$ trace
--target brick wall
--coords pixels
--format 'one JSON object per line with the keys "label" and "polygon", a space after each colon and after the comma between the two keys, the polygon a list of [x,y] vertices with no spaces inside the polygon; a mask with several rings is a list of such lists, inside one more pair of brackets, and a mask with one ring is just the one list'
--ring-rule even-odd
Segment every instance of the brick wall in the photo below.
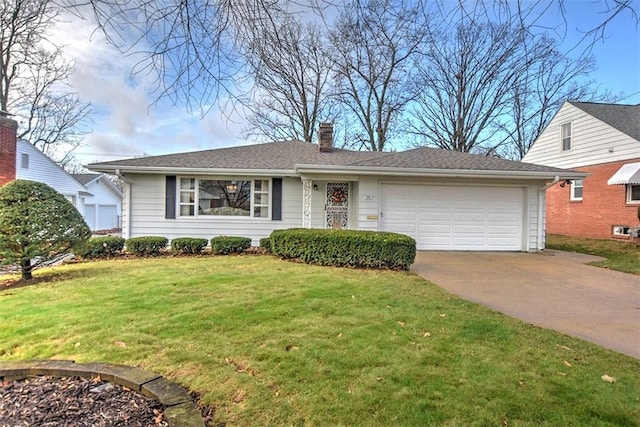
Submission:
{"label": "brick wall", "polygon": [[0,116],[0,187],[9,182],[16,179],[16,159],[17,141],[16,136],[17,126],[17,122],[4,116]]}
{"label": "brick wall", "polygon": [[574,236],[601,238],[612,238],[612,225],[624,225],[629,226],[640,225],[637,215],[638,204],[626,204],[626,185],[607,185],[608,180],[622,165],[629,163],[640,162],[640,158],[612,163],[582,167],[575,169],[592,174],[584,179],[583,196],[582,201],[570,201],[571,185],[566,185],[563,189],[558,183],[547,191],[546,229],[547,233]]}

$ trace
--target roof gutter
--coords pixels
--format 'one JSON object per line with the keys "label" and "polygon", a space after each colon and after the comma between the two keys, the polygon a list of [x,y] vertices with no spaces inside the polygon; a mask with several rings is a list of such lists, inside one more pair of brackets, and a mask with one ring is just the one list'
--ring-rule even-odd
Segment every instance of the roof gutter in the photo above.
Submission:
{"label": "roof gutter", "polygon": [[296,165],[296,171],[300,174],[320,173],[325,174],[357,175],[370,174],[381,176],[424,177],[450,177],[473,178],[491,178],[546,179],[553,179],[556,177],[564,179],[581,179],[587,176],[589,173],[566,170],[560,176],[559,171],[520,171],[496,170],[443,169],[408,168],[371,167],[353,166],[334,166],[312,165]]}
{"label": "roof gutter", "polygon": [[205,176],[227,176],[231,175],[254,176],[290,176],[297,177],[300,175],[291,169],[241,169],[237,168],[231,169],[218,168],[214,169],[192,168],[149,166],[138,166],[106,165],[90,164],[85,166],[87,169],[98,172],[109,173],[117,175],[126,172],[141,174],[177,174]]}
{"label": "roof gutter", "polygon": [[537,241],[538,251],[544,250],[545,246],[542,242],[544,238],[544,223],[545,225],[544,218],[545,212],[544,205],[546,200],[545,195],[546,191],[552,187],[560,181],[560,176],[555,176],[552,182],[548,183],[545,187],[541,188],[538,193],[538,208],[537,229],[538,233],[537,237]]}

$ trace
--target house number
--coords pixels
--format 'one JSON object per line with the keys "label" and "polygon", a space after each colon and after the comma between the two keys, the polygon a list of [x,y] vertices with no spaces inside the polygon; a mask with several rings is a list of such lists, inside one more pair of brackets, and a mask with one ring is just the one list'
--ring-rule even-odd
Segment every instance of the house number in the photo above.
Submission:
{"label": "house number", "polygon": [[364,198],[365,198],[366,201],[371,201],[375,200],[375,194],[365,194]]}

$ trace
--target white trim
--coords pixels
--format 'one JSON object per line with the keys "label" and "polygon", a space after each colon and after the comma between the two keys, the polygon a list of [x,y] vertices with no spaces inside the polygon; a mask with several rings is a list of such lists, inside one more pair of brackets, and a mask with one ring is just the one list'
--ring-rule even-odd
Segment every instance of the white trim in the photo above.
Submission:
{"label": "white trim", "polygon": [[[582,201],[584,196],[584,182],[581,178],[576,180],[572,180],[570,186],[570,200],[573,201]],[[582,189],[582,193],[579,197],[575,196],[575,192],[576,188],[580,188]],[[576,185],[577,181],[581,183],[581,185]]]}
{"label": "white trim", "polygon": [[130,172],[132,173],[149,174],[207,176],[226,176],[230,175],[252,177],[266,176],[271,177],[300,177],[300,175],[310,173],[315,174],[358,175],[400,176],[423,177],[456,177],[479,178],[529,179],[534,180],[545,179],[552,180],[557,174],[562,179],[581,179],[589,175],[588,173],[568,170],[564,171],[520,171],[498,170],[454,169],[419,168],[384,167],[343,166],[337,165],[297,164],[294,170],[284,169],[213,169],[129,166],[101,166],[94,168],[88,165],[89,169],[100,172],[114,172],[118,170],[122,173]]}
{"label": "white trim", "polygon": [[[560,151],[561,153],[570,152],[573,150],[573,128],[572,123],[573,122],[569,121],[560,124]],[[564,148],[564,139],[565,139],[563,131],[566,125],[570,126],[569,127],[569,133],[568,137],[569,143],[569,148],[567,149]]]}
{"label": "white trim", "polygon": [[364,168],[360,166],[295,165],[297,173],[314,173],[356,175],[394,176],[413,177],[449,177],[479,178],[532,179],[536,180],[547,179],[551,180],[558,176],[562,179],[582,179],[589,175],[589,173],[568,170],[564,171],[551,171],[547,172],[527,171],[478,170],[460,169],[441,169],[386,167],[370,167]]}
{"label": "white trim", "polygon": [[632,187],[639,187],[640,189],[640,184],[628,184],[626,190],[627,197],[626,198],[626,202],[629,204],[640,204],[640,199],[632,199]]}
{"label": "white trim", "polygon": [[[225,181],[245,181],[250,183],[249,198],[249,215],[199,215],[200,191],[200,181],[207,181],[206,177],[182,176],[178,175],[176,178],[176,219],[196,220],[200,218],[216,219],[217,218],[227,221],[241,220],[262,221],[270,221],[272,216],[273,192],[273,180],[269,177],[248,177],[244,176],[226,177]],[[268,207],[268,216],[264,217],[258,217],[254,216],[254,208],[255,180],[268,181]],[[181,179],[193,179],[195,188],[193,190],[185,188],[184,192],[194,192],[194,199],[193,203],[181,203]],[[180,206],[193,206],[194,211],[194,215],[181,215]],[[261,193],[266,193],[262,190]]]}

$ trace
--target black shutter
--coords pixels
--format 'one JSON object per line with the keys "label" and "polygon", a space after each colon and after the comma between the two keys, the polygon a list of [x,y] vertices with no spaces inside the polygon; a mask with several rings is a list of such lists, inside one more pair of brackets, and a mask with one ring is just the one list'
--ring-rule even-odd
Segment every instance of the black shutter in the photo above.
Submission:
{"label": "black shutter", "polygon": [[166,197],[165,214],[165,218],[170,219],[176,219],[176,176],[166,176]]}
{"label": "black shutter", "polygon": [[272,220],[282,220],[282,178],[272,178]]}

